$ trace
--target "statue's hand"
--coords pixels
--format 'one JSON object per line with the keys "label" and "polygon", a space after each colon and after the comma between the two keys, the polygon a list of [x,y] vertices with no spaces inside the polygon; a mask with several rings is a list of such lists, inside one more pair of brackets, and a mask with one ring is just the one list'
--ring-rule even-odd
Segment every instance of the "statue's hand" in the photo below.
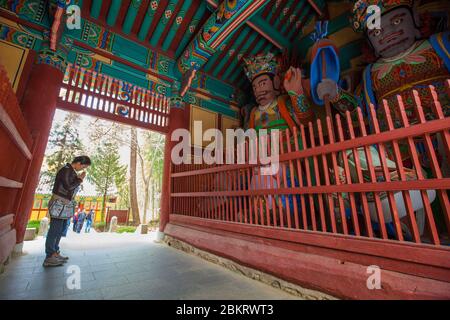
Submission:
{"label": "statue's hand", "polygon": [[286,73],[284,80],[284,88],[289,92],[294,92],[298,95],[300,95],[304,93],[302,85],[301,69],[297,68],[290,67],[288,71]]}
{"label": "statue's hand", "polygon": [[323,100],[326,95],[328,95],[328,99],[332,100],[335,99],[338,94],[338,86],[336,82],[330,79],[324,79],[319,83],[317,87],[317,94],[320,99]]}

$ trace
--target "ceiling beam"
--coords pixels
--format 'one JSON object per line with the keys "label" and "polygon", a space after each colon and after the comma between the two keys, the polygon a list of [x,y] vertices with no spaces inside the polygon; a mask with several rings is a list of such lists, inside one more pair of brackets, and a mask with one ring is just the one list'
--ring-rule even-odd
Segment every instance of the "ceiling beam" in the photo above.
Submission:
{"label": "ceiling beam", "polygon": [[[266,21],[259,15],[254,15],[250,20],[246,21],[246,24],[265,38],[274,45],[280,49],[286,48],[291,46],[290,42],[280,33],[276,30]],[[217,9],[218,3],[217,5],[217,0],[207,0],[208,4]],[[267,3],[265,13],[269,5]]]}
{"label": "ceiling beam", "polygon": [[211,15],[187,47],[184,54],[180,56],[177,62],[175,72],[181,74],[182,80],[180,90],[180,96],[184,96],[191,84],[195,76],[196,72],[202,68],[221,45],[227,40],[229,36],[245,23],[253,15],[266,4],[270,0],[247,0],[245,1],[239,1],[235,3],[235,7],[231,10],[226,6],[228,2],[225,1],[221,3],[221,8],[216,9]]}

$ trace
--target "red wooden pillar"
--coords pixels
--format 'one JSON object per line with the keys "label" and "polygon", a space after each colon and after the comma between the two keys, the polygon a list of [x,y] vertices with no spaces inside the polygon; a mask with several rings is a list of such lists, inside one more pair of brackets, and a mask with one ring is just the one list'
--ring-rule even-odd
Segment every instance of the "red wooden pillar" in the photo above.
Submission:
{"label": "red wooden pillar", "polygon": [[63,72],[57,68],[46,64],[35,64],[30,75],[21,104],[23,113],[34,139],[34,148],[33,157],[30,164],[22,191],[15,220],[15,228],[17,232],[17,243],[19,244],[23,242],[26,226],[33,204],[34,194],[39,181],[39,176],[51,128],[52,122],[56,107],[56,103],[63,77]]}
{"label": "red wooden pillar", "polygon": [[171,184],[171,151],[174,146],[179,142],[175,141],[171,141],[172,132],[177,129],[182,128],[189,130],[190,112],[190,105],[182,103],[177,105],[171,102],[169,125],[169,130],[166,135],[165,146],[164,161],[162,185],[161,198],[160,206],[161,204],[159,231],[163,232],[169,220],[169,216],[171,209],[170,202]]}

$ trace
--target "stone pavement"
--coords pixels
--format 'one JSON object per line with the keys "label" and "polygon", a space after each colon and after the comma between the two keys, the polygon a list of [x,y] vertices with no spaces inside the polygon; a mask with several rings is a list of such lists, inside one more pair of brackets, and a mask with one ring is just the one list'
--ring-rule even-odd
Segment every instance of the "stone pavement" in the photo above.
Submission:
{"label": "stone pavement", "polygon": [[[77,234],[69,231],[68,237],[61,240],[61,248],[62,254],[70,256],[69,262],[64,267],[46,268],[41,267],[44,257],[44,240],[41,236],[37,240],[25,242],[24,249],[25,255],[13,258],[0,278],[0,299],[86,299],[90,300],[103,299],[210,299],[241,300],[254,299],[298,299],[298,297],[235,273],[219,266],[165,245],[154,242],[154,233],[146,235],[106,233]],[[70,265],[77,265],[81,271],[81,289],[68,289],[67,279],[71,274],[66,273]]]}

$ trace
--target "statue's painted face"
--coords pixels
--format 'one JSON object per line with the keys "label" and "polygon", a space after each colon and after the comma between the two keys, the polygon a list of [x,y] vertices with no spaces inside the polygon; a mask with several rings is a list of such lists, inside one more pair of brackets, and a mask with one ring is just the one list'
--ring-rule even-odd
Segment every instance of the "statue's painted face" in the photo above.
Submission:
{"label": "statue's painted face", "polygon": [[270,76],[266,74],[262,74],[264,75],[259,76],[254,79],[252,83],[254,95],[255,95],[256,101],[260,106],[264,106],[270,103],[277,98],[277,92],[274,86],[274,84]]}
{"label": "statue's painted face", "polygon": [[395,56],[403,52],[412,46],[418,37],[420,37],[420,31],[415,27],[414,18],[411,12],[408,8],[401,7],[390,11],[381,16],[381,29],[368,30],[367,34],[368,38],[374,49],[377,57],[388,58]]}

